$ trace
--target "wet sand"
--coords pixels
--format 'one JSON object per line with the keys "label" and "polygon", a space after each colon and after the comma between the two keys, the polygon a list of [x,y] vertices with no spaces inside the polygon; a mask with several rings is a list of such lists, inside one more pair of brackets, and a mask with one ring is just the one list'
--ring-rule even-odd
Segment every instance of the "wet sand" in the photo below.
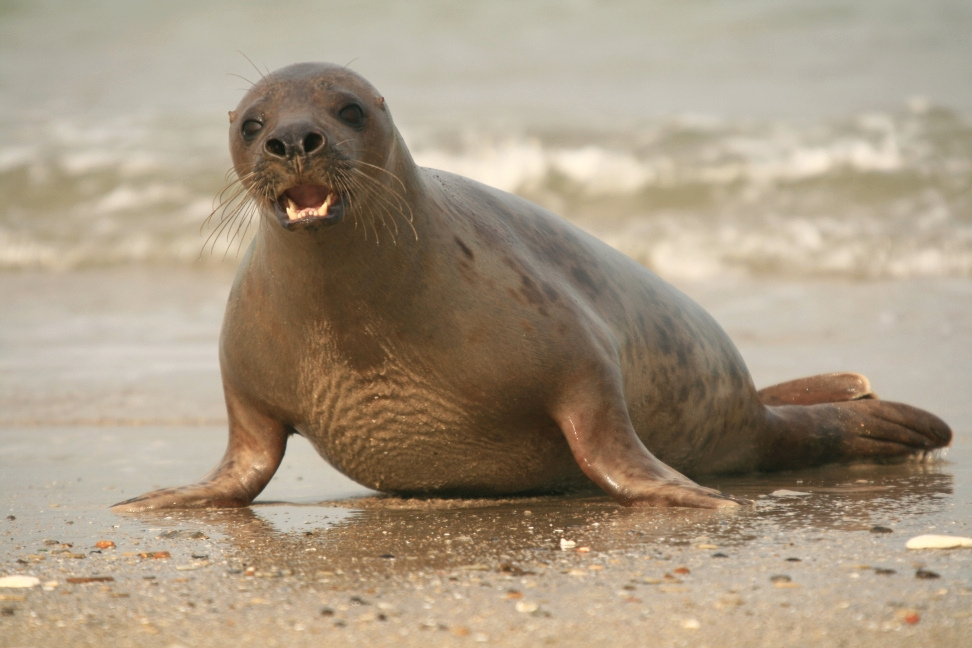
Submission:
{"label": "wet sand", "polygon": [[972,635],[972,549],[907,551],[904,541],[923,532],[972,536],[972,282],[962,280],[863,283],[730,281],[681,286],[711,311],[738,344],[759,386],[804,375],[842,369],[867,373],[880,396],[926,407],[952,424],[957,439],[943,462],[834,467],[811,471],[707,480],[707,484],[757,500],[753,508],[734,512],[625,510],[603,497],[496,500],[405,500],[377,496],[334,472],[300,438],[292,441],[283,465],[256,505],[244,510],[171,513],[141,517],[113,515],[106,507],[151,488],[194,481],[215,464],[226,441],[215,345],[230,274],[164,270],[0,275],[5,305],[0,318],[0,575],[35,575],[42,585],[26,589],[0,589],[0,646],[69,646],[414,645],[588,646],[601,641],[616,646],[960,646]]}

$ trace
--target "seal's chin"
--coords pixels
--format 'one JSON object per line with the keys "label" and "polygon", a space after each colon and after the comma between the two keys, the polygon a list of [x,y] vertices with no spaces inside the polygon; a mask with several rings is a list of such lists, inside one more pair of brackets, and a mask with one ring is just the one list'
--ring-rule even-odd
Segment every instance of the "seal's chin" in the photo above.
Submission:
{"label": "seal's chin", "polygon": [[344,212],[344,202],[341,196],[331,188],[321,185],[300,185],[290,188],[281,193],[274,204],[276,216],[284,228],[290,230],[303,229],[336,224],[343,220]]}

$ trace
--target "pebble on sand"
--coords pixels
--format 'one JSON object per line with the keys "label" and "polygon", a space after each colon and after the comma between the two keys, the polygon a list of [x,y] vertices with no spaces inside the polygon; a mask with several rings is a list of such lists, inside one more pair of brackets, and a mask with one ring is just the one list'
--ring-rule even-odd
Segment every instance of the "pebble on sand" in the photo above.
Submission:
{"label": "pebble on sand", "polygon": [[535,612],[539,609],[539,605],[534,602],[521,600],[516,603],[515,608],[517,612],[524,613],[531,613]]}
{"label": "pebble on sand", "polygon": [[921,535],[909,539],[906,543],[907,549],[949,549],[967,547],[972,549],[972,538],[967,537],[940,535]]}

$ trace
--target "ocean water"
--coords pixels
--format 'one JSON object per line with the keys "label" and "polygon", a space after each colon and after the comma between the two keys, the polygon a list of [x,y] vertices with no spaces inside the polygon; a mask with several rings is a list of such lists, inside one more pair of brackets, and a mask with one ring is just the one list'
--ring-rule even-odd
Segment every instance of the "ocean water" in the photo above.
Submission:
{"label": "ocean water", "polygon": [[165,2],[7,0],[0,7],[0,270],[63,270],[112,265],[233,265],[244,233],[205,244],[214,197],[227,182],[226,114],[260,73],[302,60],[325,60],[350,65],[382,90],[418,163],[460,173],[540,202],[669,278],[703,279],[728,275],[865,278],[972,277],[972,4],[965,0],[662,2],[613,1],[379,2]]}

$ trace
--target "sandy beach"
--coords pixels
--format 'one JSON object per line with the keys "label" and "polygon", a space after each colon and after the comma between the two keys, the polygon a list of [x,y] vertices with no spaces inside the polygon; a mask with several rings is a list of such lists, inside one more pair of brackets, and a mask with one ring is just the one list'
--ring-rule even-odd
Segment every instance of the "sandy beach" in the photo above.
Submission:
{"label": "sandy beach", "polygon": [[430,501],[378,497],[335,472],[300,438],[292,440],[283,466],[254,506],[240,511],[183,512],[141,517],[112,515],[109,505],[154,487],[184,483],[202,476],[218,459],[226,439],[216,353],[219,325],[231,273],[147,268],[51,274],[0,274],[6,308],[0,322],[0,485],[3,495],[0,576],[35,576],[36,587],[0,589],[0,646],[72,646],[399,645],[588,646],[600,641],[619,646],[958,646],[972,633],[972,550],[906,550],[906,539],[928,533],[972,536],[972,404],[966,395],[972,371],[972,284],[966,280],[875,282],[712,281],[680,286],[709,309],[738,343],[758,385],[819,372],[848,368],[868,374],[881,397],[915,403],[941,415],[955,428],[956,440],[943,461],[885,466],[830,467],[806,472],[724,478],[706,483],[757,500],[753,508],[727,513],[687,510],[631,511],[603,497]]}

